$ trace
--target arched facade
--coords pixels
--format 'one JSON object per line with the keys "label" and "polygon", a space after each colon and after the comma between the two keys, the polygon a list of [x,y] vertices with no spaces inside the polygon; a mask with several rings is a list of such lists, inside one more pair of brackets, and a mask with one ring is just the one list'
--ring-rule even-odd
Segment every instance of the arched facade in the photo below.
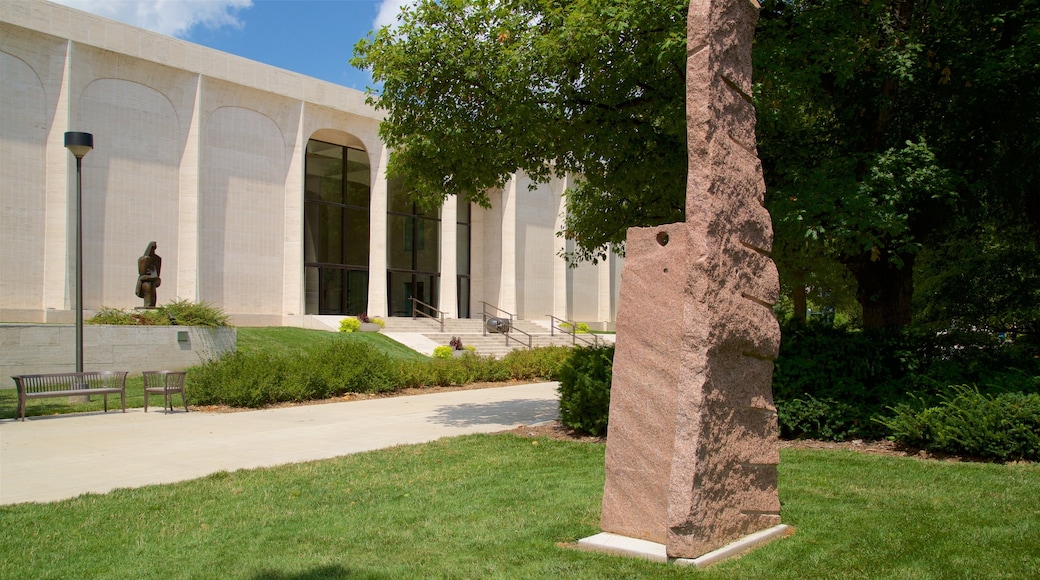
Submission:
{"label": "arched facade", "polygon": [[422,211],[410,202],[404,184],[386,181],[387,150],[378,137],[380,114],[366,104],[362,93],[46,2],[0,3],[0,322],[70,322],[73,318],[75,160],[62,145],[65,131],[92,132],[95,146],[83,160],[84,307],[88,312],[102,307],[131,308],[142,304],[134,294],[137,258],[152,240],[163,260],[159,304],[174,300],[205,301],[222,308],[239,325],[306,325],[309,314],[410,316],[413,298],[442,310],[449,317],[479,317],[484,302],[528,319],[551,315],[611,326],[621,262],[568,269],[560,256],[566,247],[558,236],[566,179],[529,188],[529,179],[519,174],[500,191],[491,192],[493,208],[470,207],[450,197],[438,211]]}

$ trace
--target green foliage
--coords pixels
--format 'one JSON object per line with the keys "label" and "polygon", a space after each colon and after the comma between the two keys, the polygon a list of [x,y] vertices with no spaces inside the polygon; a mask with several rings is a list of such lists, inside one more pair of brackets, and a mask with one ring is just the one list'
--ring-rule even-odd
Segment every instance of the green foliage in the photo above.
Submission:
{"label": "green foliage", "polygon": [[448,359],[453,358],[453,354],[454,350],[451,346],[440,345],[440,346],[435,347],[432,354],[434,358],[443,359]]}
{"label": "green foliage", "polygon": [[125,310],[114,308],[102,307],[95,315],[85,321],[86,324],[101,325],[169,325],[170,321],[168,317],[160,315],[159,310]]}
{"label": "green foliage", "polygon": [[784,325],[780,355],[774,368],[773,391],[779,417],[781,436],[787,438],[807,437],[832,440],[877,439],[890,435],[886,422],[877,420],[886,416],[889,409],[919,399],[934,405],[948,394],[949,385],[978,384],[983,393],[1019,392],[1040,394],[1040,351],[1029,343],[1018,344],[1001,340],[991,334],[972,332],[863,332],[817,325]]}
{"label": "green foliage", "polygon": [[577,431],[601,436],[607,432],[614,346],[608,347],[584,347],[573,349],[569,357],[560,370],[559,375],[560,411],[562,424]]}
{"label": "green foliage", "polygon": [[422,0],[405,9],[396,28],[384,27],[356,45],[352,65],[370,70],[382,89],[369,100],[386,114],[379,133],[391,151],[387,174],[404,179],[420,202],[436,207],[446,195],[457,195],[486,206],[490,201],[486,192],[502,186],[514,172],[523,171],[537,183],[568,174],[583,176],[567,193],[568,210],[563,233],[577,244],[576,257],[593,260],[604,254],[608,244],[622,244],[628,226],[679,222],[684,214],[686,172],[685,77],[687,0],[648,2],[629,0],[548,1]]}
{"label": "green foliage", "polygon": [[[855,277],[865,326],[904,326],[910,322],[910,295],[915,281],[929,284],[932,310],[946,297],[953,299],[947,320],[958,319],[957,296],[984,295],[991,289],[986,274],[997,274],[997,300],[976,301],[980,308],[997,306],[986,315],[1001,317],[1012,304],[1035,305],[1034,292],[1014,293],[1020,282],[1040,276],[1040,260],[1028,259],[1003,264],[1016,275],[999,275],[999,252],[990,252],[992,232],[1024,232],[1026,255],[1036,255],[1040,236],[1040,202],[1035,194],[1040,171],[1033,161],[1040,150],[1040,115],[1001,103],[1040,100],[1035,64],[1040,58],[1040,4],[1034,2],[953,0],[941,3],[876,0],[848,3],[813,0],[764,0],[755,40],[754,59],[758,143],[768,189],[767,198],[776,234],[774,252],[787,293],[799,286],[833,288],[843,283],[833,275],[834,262],[843,264]],[[910,275],[916,256],[942,250],[943,261]],[[976,271],[979,256],[988,256],[984,261],[997,267]]]}
{"label": "green foliage", "polygon": [[191,403],[200,405],[217,404],[254,408],[281,402],[313,400],[341,395],[348,392],[375,393],[393,390],[397,385],[396,361],[364,343],[336,341],[327,343],[311,353],[303,354],[232,353],[188,370],[188,383]]}
{"label": "green foliage", "polygon": [[341,332],[348,333],[360,331],[359,330],[361,326],[361,322],[355,318],[349,317],[341,319],[339,330]]}
{"label": "green foliage", "polygon": [[186,300],[178,300],[159,307],[158,311],[169,319],[172,324],[184,326],[217,327],[228,326],[228,317],[221,309],[205,302],[193,303]]}
{"label": "green foliage", "polygon": [[980,393],[977,388],[958,386],[943,395],[938,405],[929,407],[922,399],[916,405],[901,404],[893,408],[893,417],[878,420],[890,429],[895,440],[908,445],[936,452],[966,455],[1004,461],[1023,460],[1040,461],[1040,393],[1004,393],[993,395]]}
{"label": "green foliage", "polygon": [[568,322],[561,322],[558,326],[561,331],[568,332],[572,332],[572,331],[576,334],[587,334],[590,332],[590,328],[588,324],[583,322],[579,322],[575,326]]}
{"label": "green foliage", "polygon": [[558,346],[516,351],[501,359],[471,355],[454,358],[451,347],[444,346],[448,355],[444,358],[404,357],[387,354],[376,345],[353,339],[370,333],[343,336],[341,340],[322,340],[306,348],[258,350],[250,349],[230,354],[220,359],[189,369],[188,381],[191,404],[205,405],[216,404],[254,408],[282,402],[296,402],[334,397],[347,393],[378,393],[404,388],[461,385],[480,382],[499,382],[513,380],[553,380],[570,350]]}
{"label": "green foliage", "polygon": [[514,380],[527,380],[534,379],[555,380],[559,375],[561,368],[571,356],[572,349],[558,346],[548,346],[529,349],[521,349],[510,352],[502,359],[502,363],[508,371],[510,378]]}
{"label": "green foliage", "polygon": [[177,300],[153,309],[135,310],[123,310],[114,308],[102,307],[97,314],[86,321],[87,324],[130,325],[177,325],[184,326],[217,327],[229,326],[227,315],[219,308],[212,306],[205,302],[195,303],[185,300]]}
{"label": "green foliage", "polygon": [[780,355],[774,367],[773,392],[779,416],[781,436],[787,438],[807,437],[840,440],[860,438],[876,439],[885,435],[884,429],[870,419],[914,388],[906,382],[911,379],[910,372],[918,363],[913,348],[901,333],[859,332],[813,324],[808,325],[793,324],[783,327]]}

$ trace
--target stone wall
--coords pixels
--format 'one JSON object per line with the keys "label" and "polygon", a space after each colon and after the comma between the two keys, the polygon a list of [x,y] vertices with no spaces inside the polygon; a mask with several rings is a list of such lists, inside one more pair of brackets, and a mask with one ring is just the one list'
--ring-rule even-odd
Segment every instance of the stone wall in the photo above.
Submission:
{"label": "stone wall", "polygon": [[[181,370],[235,349],[237,333],[233,327],[211,328],[176,326],[129,326],[85,325],[84,330],[84,370],[126,370],[132,374],[147,370],[169,369]],[[60,324],[37,325],[31,324],[1,324],[0,329],[0,388],[14,387],[13,375],[64,372],[75,371],[75,326]]]}

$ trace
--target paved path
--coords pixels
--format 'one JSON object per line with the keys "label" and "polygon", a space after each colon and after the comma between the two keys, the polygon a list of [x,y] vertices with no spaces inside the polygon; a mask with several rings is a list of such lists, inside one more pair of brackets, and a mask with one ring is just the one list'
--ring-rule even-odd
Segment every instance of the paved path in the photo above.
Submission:
{"label": "paved path", "polygon": [[117,488],[134,487],[192,479],[223,470],[229,471],[328,458],[404,444],[423,443],[447,436],[493,432],[558,418],[557,382],[492,388],[232,413],[177,412],[171,415],[139,409],[58,416],[31,417],[25,422],[0,419],[0,504],[55,501],[89,492],[103,493]]}

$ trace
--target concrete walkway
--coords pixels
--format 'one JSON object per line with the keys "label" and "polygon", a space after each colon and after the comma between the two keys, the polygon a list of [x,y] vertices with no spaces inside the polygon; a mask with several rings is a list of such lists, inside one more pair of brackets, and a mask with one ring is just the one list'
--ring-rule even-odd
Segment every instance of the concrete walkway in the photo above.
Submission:
{"label": "concrete walkway", "polygon": [[456,435],[495,432],[558,418],[557,383],[540,383],[493,388],[232,413],[177,412],[165,416],[160,409],[117,411],[29,418],[26,422],[0,420],[0,504],[56,501],[89,492],[105,493],[114,489],[189,480],[223,470],[229,471],[329,458],[404,444],[420,443]]}

